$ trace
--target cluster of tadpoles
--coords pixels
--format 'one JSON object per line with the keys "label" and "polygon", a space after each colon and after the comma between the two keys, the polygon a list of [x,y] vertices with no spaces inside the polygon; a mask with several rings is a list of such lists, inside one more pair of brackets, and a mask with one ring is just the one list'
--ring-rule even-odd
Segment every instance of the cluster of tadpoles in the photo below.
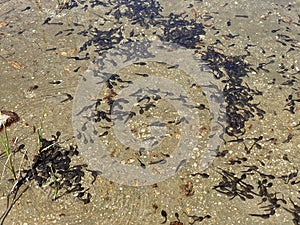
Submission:
{"label": "cluster of tadpoles", "polygon": [[258,95],[262,95],[262,92],[251,88],[243,82],[243,77],[247,76],[248,70],[250,70],[250,66],[245,63],[244,59],[247,55],[231,57],[225,55],[216,51],[213,46],[210,46],[206,52],[202,52],[202,59],[207,62],[209,66],[213,71],[214,75],[216,79],[222,79],[222,82],[226,84],[223,89],[223,93],[226,104],[227,102],[226,110],[227,122],[226,133],[231,136],[242,135],[245,133],[245,123],[250,119],[256,116],[260,119],[264,118],[265,111],[259,108],[259,103],[253,103],[254,96]]}
{"label": "cluster of tadpoles", "polygon": [[[105,121],[111,123],[115,119],[124,120],[125,124],[128,120],[137,115],[137,113],[142,114],[146,111],[148,111],[152,108],[157,106],[153,102],[157,101],[162,98],[158,95],[154,93],[159,90],[153,90],[149,89],[148,91],[149,95],[142,93],[146,90],[140,89],[130,95],[135,97],[139,108],[138,112],[131,111],[129,112],[119,111],[124,108],[122,104],[127,104],[130,102],[124,98],[113,99],[117,95],[114,91],[114,87],[118,86],[120,82],[121,83],[126,83],[130,84],[133,81],[126,81],[122,80],[120,76],[116,74],[109,75],[108,79],[104,82],[106,83],[106,87],[110,89],[110,93],[102,98],[98,99],[96,101],[92,117],[94,122],[98,122]],[[107,110],[100,109],[99,106],[103,106],[105,102],[109,109]],[[112,115],[116,116],[116,118],[112,118]],[[115,108],[120,109],[120,110],[115,110]]]}
{"label": "cluster of tadpoles", "polygon": [[[232,199],[238,196],[242,201],[246,201],[248,199],[253,199],[256,197],[260,197],[261,201],[258,205],[265,204],[259,208],[264,209],[264,213],[259,214],[255,213],[251,213],[248,215],[266,219],[275,214],[277,209],[281,207],[282,204],[287,206],[288,202],[283,198],[285,197],[280,198],[277,196],[280,192],[272,192],[270,189],[274,186],[272,180],[277,178],[273,175],[260,172],[258,166],[243,166],[246,168],[241,176],[237,176],[235,173],[227,171],[222,169],[218,172],[222,178],[218,185],[215,185],[213,189],[217,191],[222,194],[226,195]],[[290,201],[293,205],[293,208],[282,207],[287,211],[291,213],[294,217],[293,221],[300,222],[299,218],[300,216],[300,207],[296,204],[290,199]],[[287,185],[289,181],[292,186],[300,182],[293,179],[297,177],[298,171],[279,177],[277,177],[284,180]],[[256,173],[261,177],[257,181],[256,185],[251,184],[246,181],[247,177],[255,175]]]}
{"label": "cluster of tadpoles", "polygon": [[[269,175],[259,172],[257,166],[247,166],[248,169],[239,177],[234,174],[236,173],[225,171],[227,170],[220,169],[220,172],[218,172],[222,177],[222,181],[217,185],[212,188],[221,193],[226,195],[232,199],[238,196],[242,201],[246,201],[246,199],[253,199],[255,195],[263,198],[261,203],[266,202],[271,203],[267,206],[262,207],[269,213],[263,214],[249,214],[252,216],[258,216],[263,218],[267,218],[271,215],[275,215],[275,209],[279,207],[278,201],[284,201],[284,200],[276,198],[276,193],[270,193],[268,189],[273,186],[273,183],[268,181],[268,179],[275,179],[274,175]],[[257,181],[257,188],[250,184],[246,182],[247,176],[255,174],[258,173],[263,179]]]}
{"label": "cluster of tadpoles", "polygon": [[[224,84],[223,93],[227,104],[226,108],[227,122],[226,133],[236,139],[227,142],[235,142],[244,144],[245,150],[248,155],[253,148],[261,149],[262,136],[250,139],[254,142],[250,147],[245,144],[245,140],[242,136],[246,131],[245,122],[256,117],[263,119],[266,112],[260,108],[259,103],[254,102],[255,96],[264,94],[262,92],[249,87],[243,80],[250,72],[260,72],[269,73],[268,65],[276,63],[274,59],[279,57],[284,58],[298,49],[297,40],[288,34],[292,28],[291,24],[299,27],[299,23],[285,18],[278,19],[278,24],[284,24],[285,28],[281,26],[277,29],[272,29],[270,34],[276,35],[276,43],[287,50],[282,56],[272,54],[266,57],[267,61],[258,63],[256,67],[252,68],[243,60],[250,55],[249,47],[255,47],[256,45],[248,44],[245,48],[246,54],[241,56],[226,56],[215,49],[214,45],[223,44],[219,39],[202,53],[202,58],[213,71],[216,79],[221,79]],[[116,1],[116,5],[104,15],[112,15],[121,26],[104,31],[90,25],[88,29],[77,34],[91,37],[83,45],[79,51],[87,51],[89,46],[94,45],[100,56],[104,51],[112,48],[123,41],[125,36],[122,32],[122,18],[127,18],[135,25],[148,29],[152,26],[158,30],[157,35],[161,40],[176,43],[185,47],[195,49],[196,43],[201,43],[200,36],[206,33],[203,26],[195,20],[188,20],[182,15],[169,14],[166,18],[161,15],[162,8],[158,1],[124,1]],[[266,219],[275,214],[282,204],[287,206],[288,202],[283,198],[278,198],[278,193],[271,191],[273,185],[272,180],[277,179],[273,175],[261,173],[256,166],[244,166],[248,169],[240,176],[222,169],[218,172],[223,179],[213,189],[232,198],[238,197],[243,201],[257,197],[261,197],[261,207],[265,212],[261,214],[249,214]],[[111,114],[112,106],[121,108],[126,100],[119,102],[114,101],[111,95],[104,99],[98,99],[96,103],[94,118],[97,123],[101,121],[112,122]],[[287,80],[280,85],[293,86],[297,83],[299,71],[295,65],[286,65],[280,63],[277,73]],[[155,106],[153,102],[155,96],[141,96],[138,100],[147,104],[140,107],[139,111],[120,115],[125,122],[139,113],[141,114]],[[286,104],[284,109],[294,114],[299,100],[293,93],[286,98]],[[290,198],[293,208],[281,207],[293,215],[294,224],[300,224],[300,207]],[[298,173],[294,172],[277,178],[291,185],[297,185],[300,181],[295,179]],[[123,82],[118,75],[113,75],[105,82],[108,88],[113,89],[117,82]],[[248,160],[244,157],[228,161],[231,165],[240,164]],[[248,183],[247,178],[256,174],[260,176],[255,185]],[[98,5],[110,8],[111,4],[98,1],[91,1],[91,7]],[[132,29],[128,37],[129,42],[141,36]],[[109,111],[99,110],[98,106],[104,101],[109,105]],[[191,224],[211,216],[187,216],[194,220]],[[239,35],[223,35],[224,40],[233,39]],[[178,213],[176,213],[177,221],[171,222],[172,225],[181,224]],[[165,219],[164,224],[167,220],[167,212],[162,210],[161,214]],[[218,152],[219,157],[225,156],[229,151]],[[293,138],[291,133],[283,143],[287,143]],[[119,10],[120,4],[128,10]],[[261,54],[267,54],[265,50],[261,47]],[[71,4],[70,8],[80,6],[77,4]],[[237,15],[236,17],[247,18],[249,16]],[[106,131],[98,136],[104,136],[109,133]],[[219,34],[220,29],[212,27]],[[144,77],[148,74],[135,74]],[[265,141],[277,141],[273,138]],[[234,43],[227,47],[235,47]],[[227,26],[232,25],[229,20]],[[275,77],[271,84],[275,84]]]}
{"label": "cluster of tadpoles", "polygon": [[86,204],[90,202],[91,194],[82,185],[82,179],[85,174],[84,169],[88,165],[71,165],[72,157],[78,155],[79,153],[76,147],[71,146],[67,149],[62,148],[58,143],[58,139],[60,135],[58,131],[52,140],[42,139],[41,150],[39,154],[35,155],[33,162],[30,168],[23,171],[23,180],[32,180],[36,181],[39,186],[47,184],[55,190],[54,196],[54,200],[58,199],[64,195],[69,193],[73,193],[82,201]]}
{"label": "cluster of tadpoles", "polygon": [[[210,219],[212,217],[208,214],[204,216],[189,215],[186,213],[185,213],[187,217],[192,219],[192,221],[188,223],[191,225],[195,224],[197,222],[201,222],[206,219]],[[180,221],[179,216],[179,215],[176,211],[175,216],[177,220],[176,221],[172,221],[171,220],[170,225],[182,225],[184,224]],[[164,219],[165,220],[161,222],[161,224],[165,224],[168,220],[168,215],[166,211],[164,210],[162,210],[161,213],[161,215]]]}
{"label": "cluster of tadpoles", "polygon": [[291,94],[286,98],[286,102],[287,102],[285,106],[285,109],[283,110],[286,110],[293,114],[295,114],[296,105],[299,101],[300,103],[300,98],[294,98],[292,94]]}
{"label": "cluster of tadpoles", "polygon": [[[39,148],[38,154],[35,155],[33,161],[27,169],[22,169],[10,192],[7,194],[7,207],[3,214],[0,217],[0,221],[1,225],[6,218],[13,206],[27,189],[29,188],[28,182],[35,181],[39,187],[46,186],[53,189],[53,200],[57,200],[63,196],[72,193],[74,196],[85,204],[89,204],[92,196],[88,188],[83,187],[83,178],[85,175],[85,171],[90,172],[93,178],[94,178],[91,184],[95,181],[100,172],[87,169],[87,165],[72,165],[72,158],[79,154],[77,147],[71,146],[68,148],[63,148],[59,142],[60,132],[56,132],[56,135],[52,135],[52,139],[48,140],[41,137],[41,144]],[[26,145],[21,144],[16,151],[22,150]],[[26,152],[24,159],[28,159]]]}

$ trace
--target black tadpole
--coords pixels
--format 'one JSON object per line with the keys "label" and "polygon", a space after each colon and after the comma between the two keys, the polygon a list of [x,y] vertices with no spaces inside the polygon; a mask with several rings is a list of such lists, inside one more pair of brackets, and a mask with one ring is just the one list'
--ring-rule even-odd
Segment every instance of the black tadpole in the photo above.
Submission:
{"label": "black tadpole", "polygon": [[177,173],[181,167],[185,165],[187,161],[188,160],[185,159],[181,160],[179,164],[176,168],[175,173]]}
{"label": "black tadpole", "polygon": [[164,217],[164,221],[160,224],[163,224],[167,222],[167,212],[164,210],[161,211],[161,216]]}
{"label": "black tadpole", "polygon": [[248,214],[251,216],[260,217],[264,219],[268,219],[270,216],[270,214]]}
{"label": "black tadpole", "polygon": [[146,168],[146,165],[138,158],[137,158],[139,162],[141,167],[144,169]]}

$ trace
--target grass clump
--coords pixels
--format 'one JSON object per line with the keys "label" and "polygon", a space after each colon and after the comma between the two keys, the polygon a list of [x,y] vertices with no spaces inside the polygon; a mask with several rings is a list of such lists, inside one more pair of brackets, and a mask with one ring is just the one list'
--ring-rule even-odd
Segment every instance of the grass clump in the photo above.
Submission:
{"label": "grass clump", "polygon": [[3,125],[4,134],[4,138],[0,136],[0,141],[2,148],[3,149],[5,153],[7,158],[7,162],[6,164],[11,173],[14,180],[17,180],[17,178],[15,170],[13,163],[12,156],[12,152],[10,147],[9,142],[7,131],[5,125]]}

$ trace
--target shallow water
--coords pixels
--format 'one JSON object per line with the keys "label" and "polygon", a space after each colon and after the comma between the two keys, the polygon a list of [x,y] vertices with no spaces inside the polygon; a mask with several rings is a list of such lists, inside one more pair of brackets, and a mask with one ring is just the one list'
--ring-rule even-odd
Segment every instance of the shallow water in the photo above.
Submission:
{"label": "shallow water", "polygon": [[[166,224],[228,224],[299,224],[299,179],[296,173],[299,166],[299,101],[300,97],[299,78],[299,1],[266,1],[255,4],[243,0],[230,3],[222,1],[157,1],[75,1],[61,2],[33,1],[0,1],[0,64],[1,68],[0,99],[0,109],[14,111],[20,116],[21,120],[7,128],[12,148],[17,149],[22,143],[26,146],[13,156],[16,170],[29,170],[38,154],[36,131],[42,124],[43,137],[49,140],[60,130],[59,142],[53,151],[59,150],[63,153],[71,146],[78,144],[79,155],[73,154],[59,158],[44,158],[45,164],[54,166],[53,161],[70,159],[78,180],[69,178],[72,185],[80,184],[84,189],[77,191],[65,186],[57,191],[53,178],[68,180],[70,175],[58,167],[39,187],[33,176],[18,189],[17,196],[23,193],[8,213],[0,218],[4,224],[161,224],[167,215]],[[108,100],[120,98],[135,87],[145,85],[148,91],[156,85],[162,88],[157,92],[147,92],[151,99],[136,104],[128,97],[136,115],[128,119],[128,129],[118,128],[116,119],[112,122],[102,118],[100,122],[88,124],[98,132],[93,138],[96,143],[103,142],[110,156],[122,165],[132,166],[142,174],[149,168],[154,168],[166,176],[153,176],[151,185],[143,186],[139,179],[130,186],[125,185],[130,177],[127,170],[119,172],[114,164],[103,167],[100,151],[91,141],[83,128],[88,119],[76,117],[76,109],[96,103],[97,98],[103,100],[99,107],[92,106],[91,111],[109,111]],[[125,45],[129,39],[139,48],[132,52],[122,52],[118,57],[139,57],[138,61],[147,61],[147,54],[137,55],[148,47],[137,43],[166,41],[184,50],[182,54],[177,54],[176,47],[161,48],[175,55],[166,54],[166,60],[160,63],[148,62],[144,65],[128,63],[127,67],[113,66],[122,81],[112,80],[112,89],[107,85],[95,84],[87,69],[98,68],[97,73],[103,73],[102,62],[106,52]],[[5,166],[6,158],[1,154],[1,185],[0,213],[6,213],[8,192],[13,188],[13,184],[7,180],[12,177]],[[173,152],[182,139],[183,132],[192,132],[194,128],[200,131],[191,135],[192,153],[185,155],[176,155],[175,165],[170,166]],[[185,52],[189,52],[210,71],[209,85],[203,82],[205,72],[200,72],[196,78],[183,68],[197,69],[199,65],[193,60],[183,61]],[[197,109],[177,104],[185,93]],[[188,111],[182,109],[195,111],[195,117],[190,117],[186,123],[181,119]],[[148,125],[161,119],[168,125],[154,126]],[[210,101],[223,105],[218,113]],[[164,64],[177,59],[183,66]],[[149,102],[156,106],[140,113]],[[98,175],[94,183],[92,170],[98,170]],[[167,97],[166,88],[171,94],[176,92],[177,97]],[[156,144],[151,137],[162,136]],[[114,106],[120,110],[127,105],[123,104]],[[205,158],[206,150],[210,150],[208,156],[218,156]],[[133,142],[142,139],[151,140],[147,142]],[[98,83],[108,78],[96,78]],[[23,177],[29,177],[29,173],[21,173]],[[136,86],[125,81],[136,81]],[[83,77],[92,83],[86,85]],[[212,123],[211,117],[220,123]],[[121,174],[119,178],[111,178],[117,174]],[[154,99],[157,94],[163,99]],[[89,111],[85,111],[85,116],[90,116]],[[189,143],[188,137],[182,144]]]}

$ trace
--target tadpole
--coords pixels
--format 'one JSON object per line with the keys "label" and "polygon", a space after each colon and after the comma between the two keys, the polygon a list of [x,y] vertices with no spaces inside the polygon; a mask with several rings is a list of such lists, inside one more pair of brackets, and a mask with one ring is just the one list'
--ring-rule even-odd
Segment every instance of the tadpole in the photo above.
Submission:
{"label": "tadpole", "polygon": [[161,216],[164,217],[164,221],[160,223],[163,224],[167,222],[167,212],[164,210],[161,211]]}

